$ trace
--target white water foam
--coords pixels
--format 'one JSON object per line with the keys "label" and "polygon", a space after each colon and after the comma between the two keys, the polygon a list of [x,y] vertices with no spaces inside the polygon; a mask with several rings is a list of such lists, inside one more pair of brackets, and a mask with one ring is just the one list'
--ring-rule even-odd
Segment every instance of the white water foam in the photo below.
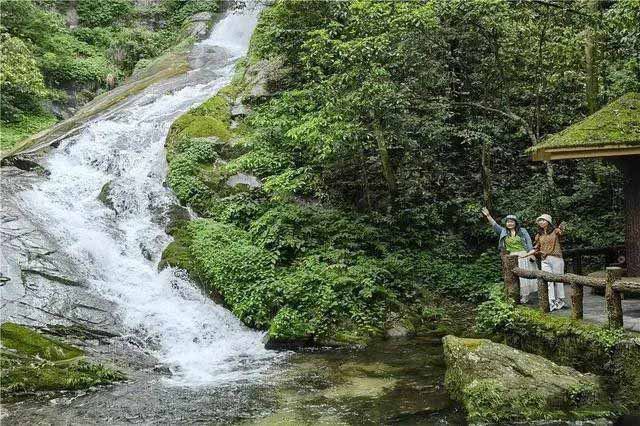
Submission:
{"label": "white water foam", "polygon": [[[156,220],[158,213],[176,201],[163,184],[166,173],[164,141],[173,118],[207,99],[228,82],[232,73],[234,60],[245,53],[260,10],[253,8],[246,8],[227,15],[214,28],[209,38],[202,45],[224,47],[230,59],[214,66],[218,79],[160,95],[151,88],[112,117],[93,122],[77,136],[63,141],[61,147],[49,157],[45,166],[51,173],[49,179],[35,188],[19,195],[27,212],[57,240],[77,266],[78,275],[102,295],[115,302],[124,325],[149,346],[160,361],[169,365],[173,373],[171,383],[190,386],[226,382],[260,375],[270,364],[275,355],[262,347],[262,334],[246,328],[228,311],[212,302],[179,271],[168,269],[157,272],[158,256],[170,240]],[[110,195],[116,212],[98,201],[98,194],[106,183],[110,183]]]}

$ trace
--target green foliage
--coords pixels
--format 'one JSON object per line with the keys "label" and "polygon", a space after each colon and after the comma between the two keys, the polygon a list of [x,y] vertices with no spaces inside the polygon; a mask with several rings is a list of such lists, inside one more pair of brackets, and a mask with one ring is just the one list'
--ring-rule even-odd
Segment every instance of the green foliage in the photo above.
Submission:
{"label": "green foliage", "polygon": [[434,255],[426,251],[416,256],[415,261],[416,275],[422,279],[429,287],[445,295],[470,302],[477,303],[487,299],[494,283],[500,279],[500,261],[496,255],[483,254],[476,258],[470,258],[466,256],[450,256]]}
{"label": "green foliage", "polygon": [[[590,210],[600,203],[585,205],[574,198],[577,186],[582,197],[597,199],[620,179],[618,173],[607,173],[594,180],[588,169],[571,162],[556,164],[556,185],[548,187],[543,168],[530,168],[522,153],[534,139],[559,130],[583,116],[585,103],[582,93],[584,82],[583,36],[585,27],[599,22],[597,43],[603,51],[602,66],[613,71],[601,78],[631,91],[640,80],[635,70],[621,77],[622,69],[633,70],[637,61],[631,52],[638,44],[636,1],[615,2],[593,10],[559,12],[554,6],[531,2],[379,2],[363,1],[335,2],[279,1],[263,12],[251,44],[252,59],[282,57],[291,79],[284,82],[280,92],[250,115],[250,151],[232,165],[262,177],[266,188],[277,200],[292,196],[311,196],[382,213],[412,233],[444,226],[463,235],[472,246],[488,244],[492,234],[483,230],[479,210],[468,208],[482,201],[482,187],[475,182],[480,171],[480,146],[490,146],[494,199],[498,212],[523,211],[530,224],[541,211],[551,211],[564,219],[599,217]],[[620,238],[621,194],[615,191],[608,197],[606,221],[576,226],[582,235],[569,236],[571,244],[593,245],[617,243]],[[605,83],[602,90],[613,95],[612,86]]]}
{"label": "green foliage", "polygon": [[0,9],[0,15],[3,31],[28,43],[33,44],[37,46],[44,42],[48,37],[61,31],[64,27],[64,20],[61,14],[45,10],[37,5],[37,3],[31,0],[13,1],[4,0]]}
{"label": "green foliage", "polygon": [[228,140],[230,135],[228,122],[230,118],[229,103],[222,95],[216,95],[198,107],[181,116],[172,124],[167,141],[168,157],[169,163],[168,182],[182,203],[193,205],[200,209],[205,209],[210,201],[211,195],[210,186],[215,186],[221,183],[221,177],[217,178],[210,173],[211,166],[219,157],[219,153],[224,141]]}
{"label": "green foliage", "polygon": [[21,39],[4,34],[0,34],[0,89],[2,93],[0,104],[1,117],[3,121],[19,121],[22,112],[36,112],[40,110],[39,102],[47,96],[47,92],[42,74],[29,48]]}
{"label": "green foliage", "polygon": [[208,220],[197,220],[189,224],[189,229],[193,236],[190,248],[190,252],[196,267],[196,274],[203,279],[207,289],[211,291],[215,290],[223,296],[226,303],[237,317],[246,323],[255,327],[264,328],[268,325],[275,300],[272,290],[275,274],[273,266],[275,259],[270,253],[251,244],[246,232],[232,226]]}
{"label": "green foliage", "polygon": [[476,326],[478,330],[483,333],[495,333],[504,330],[512,329],[514,326],[514,316],[515,306],[512,300],[506,297],[503,285],[498,284],[493,286],[491,292],[490,299],[480,304],[476,310]]}
{"label": "green foliage", "polygon": [[[35,129],[34,122],[45,123],[44,119],[34,117],[49,115],[42,111],[43,100],[60,102],[66,100],[58,95],[69,89],[75,104],[81,105],[101,91],[108,89],[132,73],[136,68],[141,69],[156,57],[186,37],[181,25],[191,14],[203,11],[216,11],[218,0],[166,0],[158,4],[136,6],[134,0],[79,0],[75,2],[29,0],[3,1],[1,10],[0,45],[2,52],[0,79],[2,94],[0,109],[3,122],[18,122],[19,131],[9,130],[10,135],[2,137],[4,149],[17,138],[22,139],[30,135],[25,130]],[[68,28],[65,22],[67,8],[76,8],[79,20],[77,28]]]}
{"label": "green foliage", "polygon": [[132,73],[139,61],[144,60],[149,60],[160,55],[167,47],[176,43],[178,39],[175,33],[167,30],[159,31],[153,31],[143,28],[124,28],[115,34],[109,44],[107,51],[107,55],[113,63],[126,73]]}
{"label": "green foliage", "polygon": [[162,0],[161,5],[165,12],[164,13],[169,19],[172,26],[176,26],[178,27],[184,23],[187,18],[197,13],[204,12],[216,13],[219,8],[219,0]]}
{"label": "green foliage", "polygon": [[[423,289],[476,304],[492,298],[478,309],[479,328],[485,331],[514,327],[522,320],[521,312],[491,290],[500,277],[500,261],[494,253],[496,237],[482,220],[481,149],[490,151],[494,209],[501,213],[518,213],[529,228],[543,210],[571,223],[567,245],[604,245],[621,240],[621,198],[618,172],[604,164],[567,162],[556,166],[553,183],[544,167],[529,164],[523,153],[532,143],[585,115],[584,29],[598,22],[598,45],[612,47],[602,58],[602,101],[634,85],[635,59],[628,54],[637,43],[632,3],[605,4],[598,11],[565,9],[538,2],[434,1],[384,2],[361,0],[341,2],[280,0],[264,10],[252,39],[248,60],[240,66],[232,84],[201,106],[175,120],[168,137],[169,183],[180,199],[206,218],[181,249],[170,251],[200,277],[209,290],[215,290],[246,323],[264,328],[277,338],[322,338],[342,334],[368,336],[379,334],[387,321],[418,300]],[[263,185],[252,190],[229,189],[224,183],[234,172],[255,175]],[[251,104],[250,114],[235,131],[230,128],[230,105],[240,98]],[[265,83],[270,94],[253,99],[250,85],[270,74],[278,76]],[[440,317],[441,310],[422,312],[423,319]],[[232,269],[233,264],[247,268],[246,276]],[[214,145],[204,142],[213,135]],[[246,289],[241,293],[235,280]]]}
{"label": "green foliage", "polygon": [[40,115],[22,114],[19,121],[11,123],[0,122],[0,151],[8,150],[14,146],[19,141],[24,139],[30,135],[34,134],[51,126],[57,122],[56,118],[51,115]]}
{"label": "green foliage", "polygon": [[625,330],[605,328],[598,325],[572,320],[565,317],[555,316],[543,313],[538,310],[525,307],[516,307],[512,301],[508,300],[504,292],[504,288],[496,285],[491,293],[491,298],[480,305],[476,311],[476,325],[479,331],[486,333],[522,333],[540,336],[551,336],[555,339],[576,339],[587,345],[597,345],[606,353],[628,336]]}
{"label": "green foliage", "polygon": [[269,329],[269,336],[281,340],[290,340],[304,338],[310,334],[307,321],[299,311],[286,307],[278,312],[271,322]]}
{"label": "green foliage", "polygon": [[91,46],[66,33],[53,35],[41,46],[45,51],[39,61],[43,73],[51,84],[73,83],[91,83],[98,84],[106,82],[106,78],[109,73],[116,73],[115,67],[109,62],[107,58]]}
{"label": "green foliage", "polygon": [[[325,338],[333,335],[338,330],[349,330],[365,336],[379,333],[400,292],[396,293],[403,284],[397,281],[395,273],[402,267],[394,257],[378,260],[362,256],[354,258],[345,251],[323,248],[316,249],[313,254],[296,256],[290,265],[278,266],[276,254],[282,258],[283,251],[277,251],[273,245],[283,248],[282,241],[274,237],[285,235],[279,222],[274,232],[261,233],[269,222],[268,217],[274,217],[278,214],[268,211],[249,232],[229,224],[203,219],[188,223],[187,228],[174,233],[175,241],[166,250],[162,258],[170,264],[188,269],[203,285],[207,291],[220,294],[233,312],[248,325],[267,329],[277,338]],[[271,252],[255,244],[252,239],[271,248]],[[289,328],[285,325],[288,320],[292,321]]]}
{"label": "green foliage", "polygon": [[134,4],[133,0],[77,0],[76,4],[76,8],[78,15],[80,24],[87,27],[105,27],[117,24],[119,21],[128,19],[130,17]]}

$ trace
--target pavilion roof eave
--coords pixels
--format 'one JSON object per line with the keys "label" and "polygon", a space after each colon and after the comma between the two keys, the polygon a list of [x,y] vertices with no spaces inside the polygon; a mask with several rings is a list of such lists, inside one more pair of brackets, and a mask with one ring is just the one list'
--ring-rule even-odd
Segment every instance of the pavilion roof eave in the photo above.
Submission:
{"label": "pavilion roof eave", "polygon": [[607,145],[605,146],[581,147],[576,147],[542,148],[536,151],[532,155],[533,161],[549,161],[569,159],[604,158],[608,158],[624,156],[640,155],[640,145]]}

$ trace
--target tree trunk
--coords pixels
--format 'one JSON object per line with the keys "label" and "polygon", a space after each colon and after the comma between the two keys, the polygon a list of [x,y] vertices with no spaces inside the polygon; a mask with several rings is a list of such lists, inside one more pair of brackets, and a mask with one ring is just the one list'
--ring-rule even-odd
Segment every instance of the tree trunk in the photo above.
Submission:
{"label": "tree trunk", "polygon": [[586,82],[586,92],[587,104],[590,115],[594,113],[598,110],[598,90],[599,92],[597,69],[595,62],[596,49],[594,39],[594,32],[592,28],[587,28],[585,32],[585,60]]}
{"label": "tree trunk", "polygon": [[[598,82],[598,68],[596,64],[597,58],[597,49],[595,39],[595,32],[590,24],[585,30],[585,48],[584,52],[585,58],[586,86],[586,97],[589,113],[592,114],[598,110],[598,95],[599,91]],[[588,0],[587,5],[593,12],[597,12],[599,7],[597,0]]]}
{"label": "tree trunk", "polygon": [[391,203],[394,202],[397,190],[397,185],[395,171],[393,168],[385,141],[383,133],[380,129],[379,125],[374,124],[373,129],[376,140],[382,168],[382,173],[387,185]]}
{"label": "tree trunk", "polygon": [[485,207],[491,211],[492,209],[492,180],[491,157],[491,143],[488,141],[482,144],[481,149],[482,182],[483,188],[483,199]]}
{"label": "tree trunk", "polygon": [[625,229],[626,246],[627,274],[629,276],[636,277],[640,276],[640,157],[634,156],[629,158],[621,159],[618,164],[623,174],[624,182],[624,188],[626,224]]}

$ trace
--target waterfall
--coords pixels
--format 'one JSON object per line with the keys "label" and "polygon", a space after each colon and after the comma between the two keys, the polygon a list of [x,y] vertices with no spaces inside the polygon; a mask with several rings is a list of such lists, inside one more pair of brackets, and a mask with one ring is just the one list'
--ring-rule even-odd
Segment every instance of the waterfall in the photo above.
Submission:
{"label": "waterfall", "polygon": [[[231,381],[259,374],[270,365],[274,355],[261,345],[262,334],[246,328],[229,312],[209,299],[181,272],[168,268],[158,273],[157,265],[161,252],[172,239],[164,232],[163,222],[169,208],[177,202],[165,185],[166,169],[164,142],[172,121],[179,115],[209,98],[230,81],[236,60],[245,54],[259,11],[255,6],[228,12],[213,28],[209,38],[194,46],[193,56],[211,55],[211,59],[198,57],[196,62],[202,65],[172,84],[164,83],[150,87],[114,113],[89,123],[80,134],[63,140],[58,149],[50,154],[43,165],[50,173],[49,178],[17,196],[32,221],[44,229],[72,261],[79,277],[95,292],[115,303],[118,316],[127,330],[172,371],[171,383],[190,386]],[[97,200],[104,184],[108,184],[112,208]]]}

